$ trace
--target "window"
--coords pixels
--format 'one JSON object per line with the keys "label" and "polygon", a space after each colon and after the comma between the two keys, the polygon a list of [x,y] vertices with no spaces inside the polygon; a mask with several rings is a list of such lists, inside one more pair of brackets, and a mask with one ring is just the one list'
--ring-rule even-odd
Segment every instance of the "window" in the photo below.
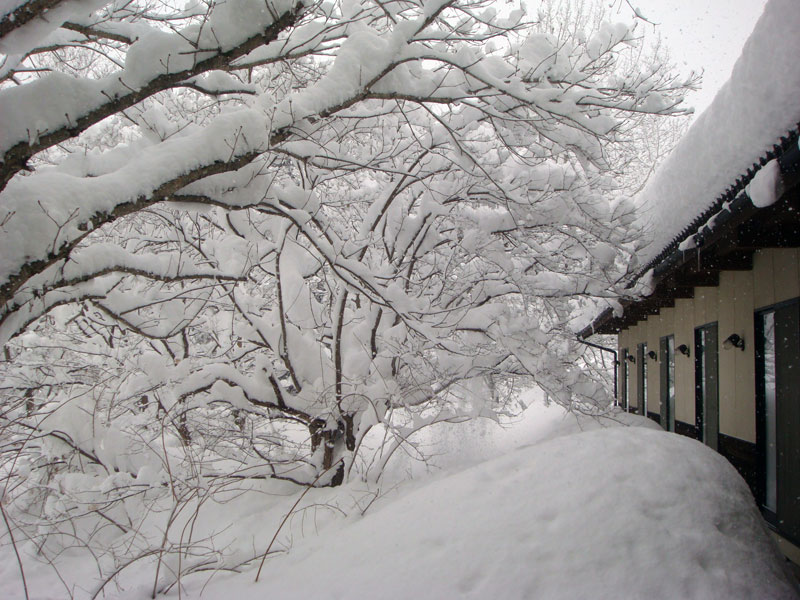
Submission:
{"label": "window", "polygon": [[660,338],[661,376],[661,412],[662,426],[665,430],[675,432],[675,349],[674,334]]}
{"label": "window", "polygon": [[647,398],[648,394],[647,381],[647,343],[642,343],[638,345],[636,358],[638,367],[637,371],[638,375],[638,388],[637,409],[639,414],[646,415]]}
{"label": "window", "polygon": [[766,485],[763,506],[773,513],[777,512],[776,449],[776,429],[777,425],[776,416],[775,345],[775,315],[774,310],[761,314],[761,337],[759,345],[761,362],[760,387],[763,400],[764,421],[764,438],[765,444],[764,461]]}
{"label": "window", "polygon": [[623,410],[627,410],[628,402],[628,397],[630,386],[630,373],[628,357],[629,356],[627,348],[621,350],[620,355],[621,359],[620,364],[620,380],[621,380],[619,404]]}
{"label": "window", "polygon": [[718,450],[719,412],[718,383],[718,332],[717,323],[713,322],[695,329],[695,381],[696,423],[701,441],[713,449]]}
{"label": "window", "polygon": [[796,543],[800,540],[800,442],[796,433],[800,430],[800,332],[800,301],[792,300],[758,312],[755,317],[756,386],[757,404],[757,444],[759,459],[758,497],[765,517],[784,537]]}

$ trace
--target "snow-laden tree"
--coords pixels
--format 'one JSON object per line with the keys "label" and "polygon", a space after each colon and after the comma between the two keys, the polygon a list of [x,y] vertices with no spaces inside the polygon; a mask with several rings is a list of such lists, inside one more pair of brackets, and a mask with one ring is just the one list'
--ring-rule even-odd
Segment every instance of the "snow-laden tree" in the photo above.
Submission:
{"label": "snow-laden tree", "polygon": [[[7,481],[29,505],[54,510],[47,499],[59,493],[59,512],[88,504],[91,488],[126,496],[134,487],[194,478],[273,477],[314,485],[337,484],[354,468],[373,475],[414,430],[433,422],[507,412],[511,377],[532,376],[557,402],[596,401],[603,391],[575,365],[570,323],[584,298],[606,294],[629,264],[631,205],[615,179],[622,164],[632,122],[645,115],[682,114],[682,94],[692,82],[673,77],[657,62],[642,60],[634,28],[603,23],[592,31],[553,27],[553,19],[481,0],[422,0],[314,2],[290,0],[235,0],[188,3],[32,0],[12,3],[0,21],[0,151],[0,340],[4,345],[2,392]],[[359,464],[361,443],[375,425],[387,435],[383,454],[370,464]],[[53,478],[80,472],[83,478],[55,490]]]}
{"label": "snow-laden tree", "polygon": [[11,0],[0,9],[0,183],[0,379],[3,518],[45,554],[79,542],[90,546],[104,578],[143,556],[161,556],[177,549],[184,556],[172,573],[205,567],[218,550],[194,540],[186,520],[216,490],[230,491],[230,482],[270,478],[310,485],[338,485],[351,473],[374,479],[398,448],[409,449],[413,432],[429,424],[513,412],[515,377],[531,377],[558,403],[583,405],[604,401],[603,388],[581,369],[571,325],[586,300],[609,293],[634,259],[624,167],[635,160],[636,126],[656,115],[682,115],[681,96],[694,81],[675,78],[656,60],[646,59],[635,28],[572,17],[547,7],[534,16],[483,0],[340,1],[238,0],[180,3],[89,0]]}

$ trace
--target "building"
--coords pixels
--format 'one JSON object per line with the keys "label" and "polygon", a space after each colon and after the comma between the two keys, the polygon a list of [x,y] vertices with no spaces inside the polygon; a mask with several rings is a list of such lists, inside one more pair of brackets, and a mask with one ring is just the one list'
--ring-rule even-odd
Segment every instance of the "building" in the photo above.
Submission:
{"label": "building", "polygon": [[[791,0],[772,0],[767,6],[728,81],[707,111],[700,116],[643,192],[643,204],[649,207],[654,225],[649,246],[643,252],[643,266],[629,284],[630,289],[646,287],[646,294],[633,294],[603,312],[579,335],[585,339],[596,333],[618,335],[618,402],[624,409],[651,417],[665,429],[697,439],[727,457],[748,483],[784,551],[795,563],[800,563],[800,177],[799,110],[800,68],[796,60],[800,48],[776,50],[776,40],[800,25],[800,4]],[[795,61],[768,60],[778,52],[795,56]]]}

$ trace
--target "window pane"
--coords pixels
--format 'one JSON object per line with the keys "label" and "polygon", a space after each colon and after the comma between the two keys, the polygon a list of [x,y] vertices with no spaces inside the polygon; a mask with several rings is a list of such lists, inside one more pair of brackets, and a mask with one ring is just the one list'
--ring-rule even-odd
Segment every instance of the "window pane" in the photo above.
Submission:
{"label": "window pane", "polygon": [[646,415],[647,398],[648,394],[647,379],[647,355],[648,351],[646,342],[642,346],[642,364],[641,368],[642,372],[642,388],[641,405],[639,408],[643,415]]}
{"label": "window pane", "polygon": [[695,364],[696,370],[695,385],[696,407],[701,438],[703,442],[714,450],[718,449],[719,425],[718,363],[718,330],[717,323],[711,323],[695,329]]}
{"label": "window pane", "polygon": [[628,408],[631,391],[631,385],[632,381],[631,374],[631,370],[629,364],[625,364],[626,389],[626,392],[624,400],[624,406],[627,411],[627,407]]}
{"label": "window pane", "polygon": [[776,442],[776,399],[775,326],[774,311],[762,315],[763,337],[764,383],[766,433],[765,437],[766,447],[766,482],[765,507],[772,511],[777,513]]}
{"label": "window pane", "polygon": [[667,356],[661,359],[667,361],[667,399],[669,420],[668,431],[675,431],[675,347],[674,336],[667,337]]}
{"label": "window pane", "polygon": [[621,363],[621,377],[622,381],[620,393],[620,406],[627,411],[628,399],[630,392],[630,370],[628,364],[628,349],[626,348],[620,351]]}

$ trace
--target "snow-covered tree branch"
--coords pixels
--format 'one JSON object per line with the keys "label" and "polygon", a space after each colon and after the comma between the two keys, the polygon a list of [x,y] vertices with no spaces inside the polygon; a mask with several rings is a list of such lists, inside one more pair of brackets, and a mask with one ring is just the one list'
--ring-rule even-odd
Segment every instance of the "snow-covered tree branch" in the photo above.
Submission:
{"label": "snow-covered tree branch", "polygon": [[[82,515],[100,508],[117,531],[133,529],[124,500],[201,490],[207,481],[272,477],[307,485],[338,485],[348,476],[376,477],[388,458],[425,424],[513,412],[513,379],[532,376],[551,398],[564,404],[603,401],[602,388],[578,366],[571,325],[586,299],[608,294],[630,264],[632,207],[621,172],[631,159],[631,124],[654,115],[681,115],[683,94],[695,81],[678,79],[655,61],[641,61],[640,41],[633,26],[602,24],[589,34],[554,27],[553,14],[535,17],[485,0],[423,0],[312,2],[289,0],[231,0],[188,4],[121,2],[20,2],[0,19],[0,150],[0,341],[4,346],[0,394],[8,488],[19,517],[43,510]],[[377,428],[385,434],[383,456],[365,458],[367,434]]]}

